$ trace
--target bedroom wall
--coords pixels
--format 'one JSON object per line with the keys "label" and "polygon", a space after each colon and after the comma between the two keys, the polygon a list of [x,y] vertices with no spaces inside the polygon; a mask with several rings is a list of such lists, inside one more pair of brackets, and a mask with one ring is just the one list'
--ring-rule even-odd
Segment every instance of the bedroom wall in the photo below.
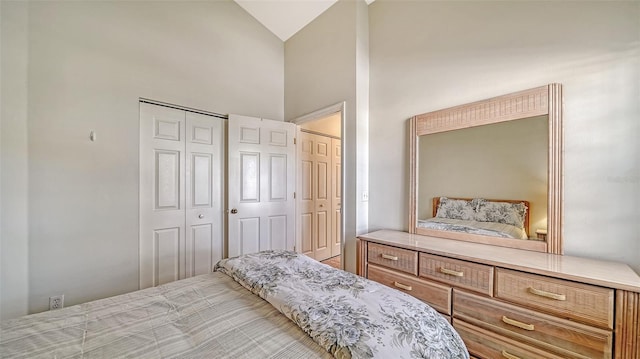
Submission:
{"label": "bedroom wall", "polygon": [[640,129],[640,6],[639,2],[405,2],[377,0],[370,7],[370,81],[371,85],[370,142],[375,145],[370,147],[370,229],[392,228],[407,229],[408,167],[406,149],[408,130],[405,120],[414,115],[554,82],[564,84],[565,124],[564,247],[567,254],[627,262],[640,273],[640,221],[640,143],[637,139]]}
{"label": "bedroom wall", "polygon": [[346,269],[355,272],[355,236],[367,230],[367,205],[357,193],[361,193],[368,188],[368,171],[366,165],[368,158],[368,79],[368,8],[364,1],[340,0],[308,25],[285,42],[285,119],[292,120],[301,116],[338,103],[345,102],[345,122],[342,135],[344,150],[343,162],[345,187],[343,193],[352,195],[343,197],[342,205],[345,231],[343,255]]}
{"label": "bedroom wall", "polygon": [[[280,120],[284,119],[284,44],[233,1],[197,2],[60,2],[30,2],[28,38],[29,56],[28,77],[29,231],[29,312],[37,312],[48,309],[48,296],[64,293],[66,306],[138,289],[138,98],[143,97],[221,113],[235,113]],[[89,130],[97,131],[97,142],[88,141]]]}
{"label": "bedroom wall", "polygon": [[28,313],[28,228],[27,219],[28,171],[27,110],[28,6],[26,2],[0,1],[0,8],[0,55],[0,117],[1,121],[0,128],[0,321]]}

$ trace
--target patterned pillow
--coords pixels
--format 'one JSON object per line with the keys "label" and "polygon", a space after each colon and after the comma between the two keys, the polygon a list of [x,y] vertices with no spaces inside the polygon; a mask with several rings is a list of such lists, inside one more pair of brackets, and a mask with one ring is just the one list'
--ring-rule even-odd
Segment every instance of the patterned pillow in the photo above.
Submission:
{"label": "patterned pillow", "polygon": [[444,218],[466,220],[475,220],[476,212],[472,206],[471,201],[463,200],[450,199],[446,197],[440,197],[440,201],[438,207],[436,215],[437,218]]}
{"label": "patterned pillow", "polygon": [[524,203],[493,202],[482,199],[478,199],[475,216],[475,221],[501,223],[515,226],[519,228],[524,229],[525,216],[528,209]]}

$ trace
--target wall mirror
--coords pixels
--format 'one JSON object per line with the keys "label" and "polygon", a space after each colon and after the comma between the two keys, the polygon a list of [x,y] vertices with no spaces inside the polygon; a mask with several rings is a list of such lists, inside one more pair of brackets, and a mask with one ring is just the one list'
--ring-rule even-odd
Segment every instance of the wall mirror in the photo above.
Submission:
{"label": "wall mirror", "polygon": [[557,254],[562,254],[562,86],[557,83],[415,116],[409,120],[410,132],[410,232],[419,234]]}

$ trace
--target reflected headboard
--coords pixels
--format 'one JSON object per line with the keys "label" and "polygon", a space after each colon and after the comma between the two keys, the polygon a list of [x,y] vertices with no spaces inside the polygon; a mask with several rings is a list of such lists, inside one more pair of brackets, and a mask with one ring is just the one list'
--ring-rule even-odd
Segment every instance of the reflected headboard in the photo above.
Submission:
{"label": "reflected headboard", "polygon": [[[524,219],[524,229],[527,235],[530,236],[529,223],[529,216],[531,209],[529,201],[521,200],[516,200],[494,199],[486,199],[486,201],[494,202],[515,203],[523,203],[527,208]],[[436,217],[438,207],[439,207],[441,197],[434,197],[432,207],[432,217]],[[453,200],[461,200],[470,201],[474,199],[468,198],[452,197],[444,196]]]}

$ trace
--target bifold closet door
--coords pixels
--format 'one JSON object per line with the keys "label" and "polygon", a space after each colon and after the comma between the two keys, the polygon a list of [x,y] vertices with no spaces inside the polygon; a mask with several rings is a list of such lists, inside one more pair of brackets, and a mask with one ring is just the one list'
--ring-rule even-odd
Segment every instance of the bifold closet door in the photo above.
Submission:
{"label": "bifold closet door", "polygon": [[332,153],[332,138],[300,131],[299,170],[300,196],[298,213],[299,229],[302,245],[301,252],[317,260],[323,260],[332,256],[333,213],[332,208],[334,183],[333,178]]}
{"label": "bifold closet door", "polygon": [[341,242],[342,238],[341,225],[342,184],[341,175],[341,139],[331,138],[331,166],[332,170],[331,175],[332,186],[331,195],[331,211],[332,215],[331,232],[331,239],[332,243],[331,248],[331,256],[336,256],[341,254]]}
{"label": "bifold closet door", "polygon": [[213,264],[222,257],[223,244],[222,211],[223,202],[222,189],[222,173],[224,166],[222,161],[223,139],[223,123],[221,119],[176,109],[144,103],[140,104],[140,288],[150,287],[211,271]]}

